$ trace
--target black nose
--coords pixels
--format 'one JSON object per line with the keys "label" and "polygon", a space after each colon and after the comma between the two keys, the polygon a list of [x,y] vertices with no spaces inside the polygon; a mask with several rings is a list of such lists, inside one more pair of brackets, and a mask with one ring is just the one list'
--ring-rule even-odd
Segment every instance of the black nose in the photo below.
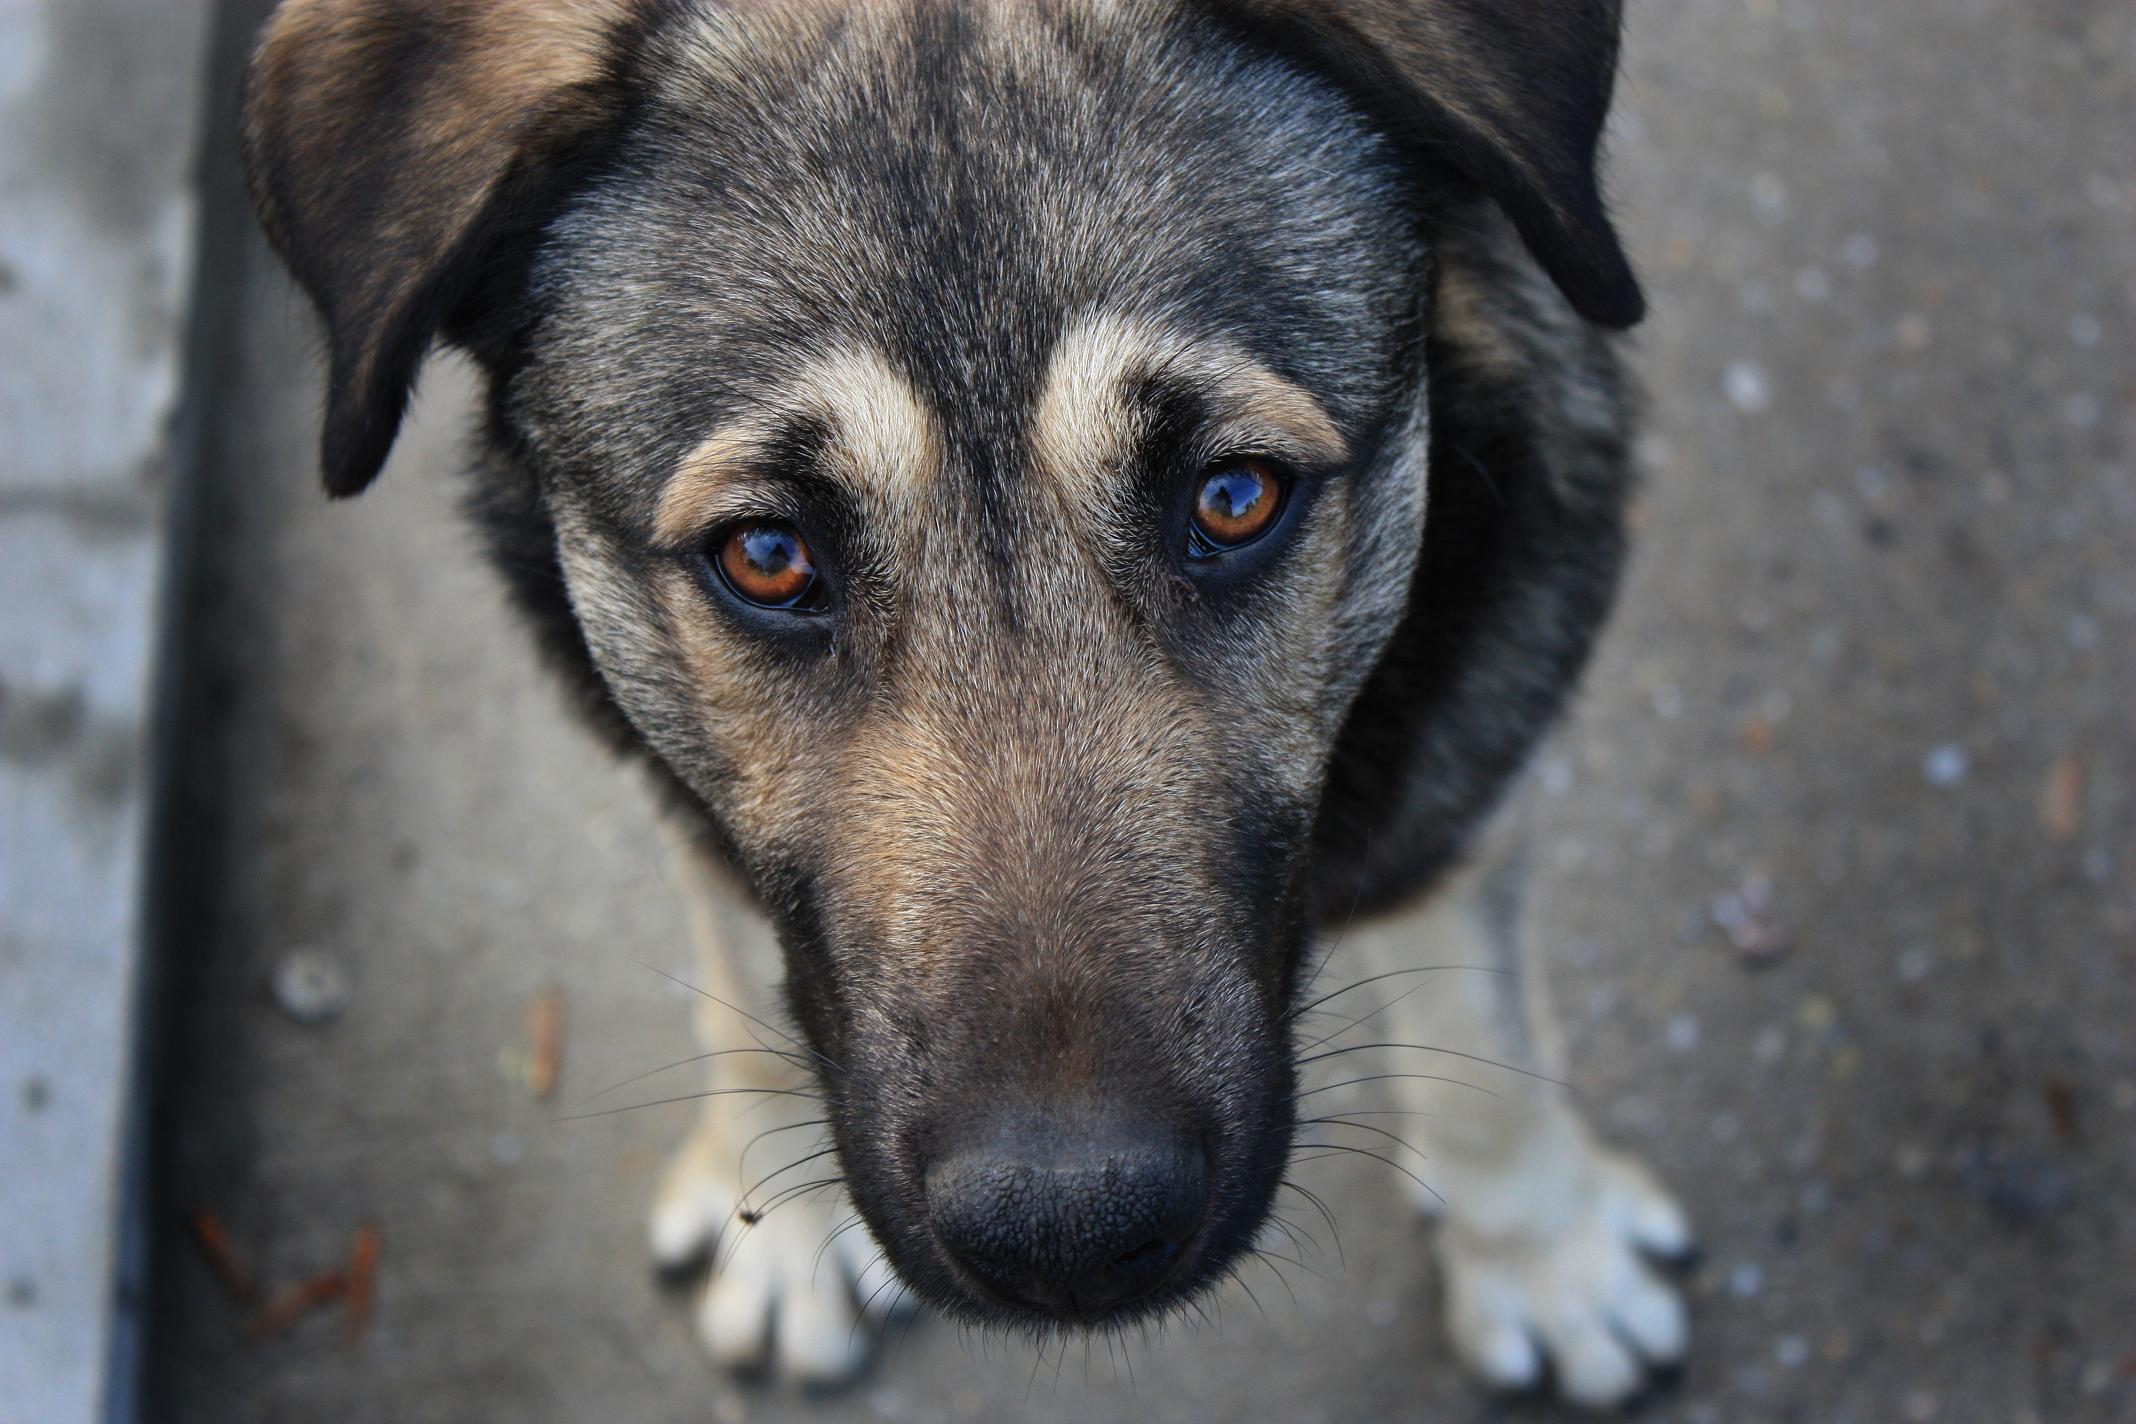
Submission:
{"label": "black nose", "polygon": [[1107,1118],[1037,1116],[997,1125],[973,1145],[949,1152],[928,1166],[926,1187],[931,1224],[942,1247],[997,1295],[1011,1303],[1069,1319],[1092,1319],[1153,1291],[1173,1273],[1206,1213],[1208,1190],[1204,1155],[1197,1145],[1154,1124]]}

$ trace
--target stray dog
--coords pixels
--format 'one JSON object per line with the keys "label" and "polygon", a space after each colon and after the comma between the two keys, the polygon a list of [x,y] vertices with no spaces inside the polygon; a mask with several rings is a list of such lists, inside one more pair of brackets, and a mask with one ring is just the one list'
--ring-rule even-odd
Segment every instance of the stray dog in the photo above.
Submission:
{"label": "stray dog", "polygon": [[[331,368],[322,452],[327,489],[352,496],[378,474],[423,357],[440,340],[468,351],[488,378],[471,505],[494,561],[595,727],[649,764],[683,828],[679,873],[695,906],[714,1087],[654,1206],[654,1252],[680,1263],[725,1233],[699,1319],[716,1357],[833,1381],[859,1366],[868,1300],[890,1293],[1008,1328],[1100,1327],[1174,1310],[1231,1272],[1261,1233],[1312,1100],[1299,1077],[1343,1003],[1312,987],[1322,945],[1355,916],[1342,952],[1389,987],[1373,1028],[1413,1053],[1385,1077],[1428,1148],[1452,1340],[1485,1379],[1611,1404],[1685,1348],[1684,1307],[1645,1259],[1687,1246],[1681,1212],[1641,1168],[1599,1146],[1553,1084],[1537,975],[1519,965],[1516,783],[1584,665],[1622,563],[1630,396],[1606,331],[1638,321],[1643,300],[1602,204],[1594,162],[1617,63],[1615,0],[291,0],[267,25],[246,83],[246,166],[266,232],[324,318]],[[830,1145],[759,1186],[743,1161],[767,1131],[814,1124],[742,1115],[766,1095],[819,1105]]]}

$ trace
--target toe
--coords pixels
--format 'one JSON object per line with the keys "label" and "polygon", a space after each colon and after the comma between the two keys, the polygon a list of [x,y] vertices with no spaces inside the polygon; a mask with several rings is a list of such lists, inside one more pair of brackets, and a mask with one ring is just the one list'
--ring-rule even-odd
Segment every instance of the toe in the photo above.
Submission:
{"label": "toe", "polygon": [[1628,1158],[1612,1157],[1602,1169],[1606,1196],[1605,1213],[1611,1223],[1641,1250],[1672,1261],[1688,1255],[1695,1245],[1687,1216],[1677,1202],[1642,1165]]}
{"label": "toe", "polygon": [[844,1383],[865,1364],[873,1340],[859,1319],[844,1274],[825,1272],[817,1288],[808,1289],[803,1281],[791,1282],[780,1303],[777,1325],[777,1355],[781,1374],[800,1383],[819,1386]]}
{"label": "toe", "polygon": [[1448,1329],[1454,1345],[1466,1364],[1488,1384],[1500,1390],[1526,1390],[1539,1384],[1543,1358],[1525,1324],[1525,1311],[1517,1288],[1499,1272],[1474,1268],[1454,1268],[1449,1276]]}
{"label": "toe", "polygon": [[1688,1317],[1680,1296],[1636,1262],[1626,1263],[1612,1291],[1610,1315],[1615,1326],[1649,1364],[1657,1366],[1673,1365],[1683,1359],[1688,1343]]}
{"label": "toe", "polygon": [[703,1145],[694,1138],[677,1156],[663,1175],[649,1219],[649,1244],[654,1261],[662,1270],[675,1270],[692,1264],[705,1253],[718,1235],[732,1207],[732,1200]]}
{"label": "toe", "polygon": [[1569,1402],[1592,1409],[1614,1406],[1633,1396],[1645,1377],[1642,1364],[1608,1326],[1603,1316],[1591,1310],[1581,1309],[1542,1317],[1537,1323],[1556,1370],[1560,1390]]}
{"label": "toe", "polygon": [[750,1253],[743,1253],[736,1259],[723,1263],[708,1284],[698,1316],[699,1331],[709,1355],[721,1365],[736,1369],[758,1369],[764,1363],[775,1296],[775,1280]]}

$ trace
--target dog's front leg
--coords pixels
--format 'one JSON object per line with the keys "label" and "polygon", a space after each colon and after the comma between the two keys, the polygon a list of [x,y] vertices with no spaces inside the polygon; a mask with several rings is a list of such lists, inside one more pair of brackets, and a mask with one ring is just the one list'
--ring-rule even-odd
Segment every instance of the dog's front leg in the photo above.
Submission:
{"label": "dog's front leg", "polygon": [[[1427,1160],[1405,1162],[1427,1186],[1414,1189],[1424,1206],[1445,1216],[1438,1240],[1448,1330],[1462,1358],[1490,1383],[1525,1389],[1541,1380],[1546,1357],[1564,1396],[1596,1408],[1621,1402],[1641,1388],[1649,1369],[1680,1360],[1686,1344],[1686,1312],[1676,1291],[1650,1269],[1647,1256],[1678,1257],[1690,1248],[1690,1232],[1680,1208],[1642,1165],[1599,1145],[1557,1084],[1529,1074],[1563,1077],[1539,957],[1521,954],[1519,843],[1505,836],[1418,909],[1356,931],[1363,975],[1398,973],[1358,994],[1387,1006],[1313,1053],[1367,1040],[1400,1044],[1371,1053],[1373,1067],[1345,1069],[1342,1078],[1389,1072],[1401,1115],[1330,1124],[1330,1137],[1388,1149],[1353,1124],[1383,1125],[1416,1146]],[[1366,1061],[1363,1054],[1333,1059],[1337,1067]],[[1369,1013],[1365,1003],[1334,1021]]]}
{"label": "dog's front leg", "polygon": [[701,828],[676,823],[684,838],[674,853],[674,875],[687,897],[699,965],[694,1021],[710,1070],[698,1122],[662,1177],[650,1220],[652,1251],[662,1269],[682,1271],[709,1254],[712,1264],[697,1318],[701,1337],[716,1361],[749,1370],[774,1361],[780,1371],[805,1383],[827,1384],[849,1379],[866,1360],[874,1335],[861,1321],[864,1305],[879,1315],[884,1301],[901,1294],[837,1180],[841,1173],[804,1048],[765,1025],[777,1022],[770,992],[781,971],[776,937],[763,915],[732,888],[732,881],[701,841]]}

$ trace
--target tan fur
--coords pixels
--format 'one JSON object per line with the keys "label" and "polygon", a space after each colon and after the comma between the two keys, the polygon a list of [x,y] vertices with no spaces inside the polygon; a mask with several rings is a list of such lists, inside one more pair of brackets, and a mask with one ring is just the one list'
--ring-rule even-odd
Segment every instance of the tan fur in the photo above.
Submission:
{"label": "tan fur", "polygon": [[941,444],[935,419],[911,384],[877,352],[849,348],[812,361],[783,383],[775,399],[711,433],[681,461],[659,500],[654,520],[654,538],[661,546],[679,546],[703,535],[718,518],[742,512],[734,507],[766,443],[777,435],[781,415],[803,415],[822,420],[834,432],[828,459],[855,492],[877,503],[910,504],[922,499],[941,462]]}
{"label": "tan fur", "polygon": [[1196,379],[1204,386],[1223,436],[1238,447],[1317,464],[1338,464],[1348,455],[1346,443],[1323,407],[1311,395],[1225,342],[1200,342],[1150,322],[1109,312],[1080,318],[1056,343],[1031,429],[1040,468],[1064,491],[1088,491],[1118,467],[1144,432],[1143,414],[1127,403],[1130,382],[1160,369]]}

